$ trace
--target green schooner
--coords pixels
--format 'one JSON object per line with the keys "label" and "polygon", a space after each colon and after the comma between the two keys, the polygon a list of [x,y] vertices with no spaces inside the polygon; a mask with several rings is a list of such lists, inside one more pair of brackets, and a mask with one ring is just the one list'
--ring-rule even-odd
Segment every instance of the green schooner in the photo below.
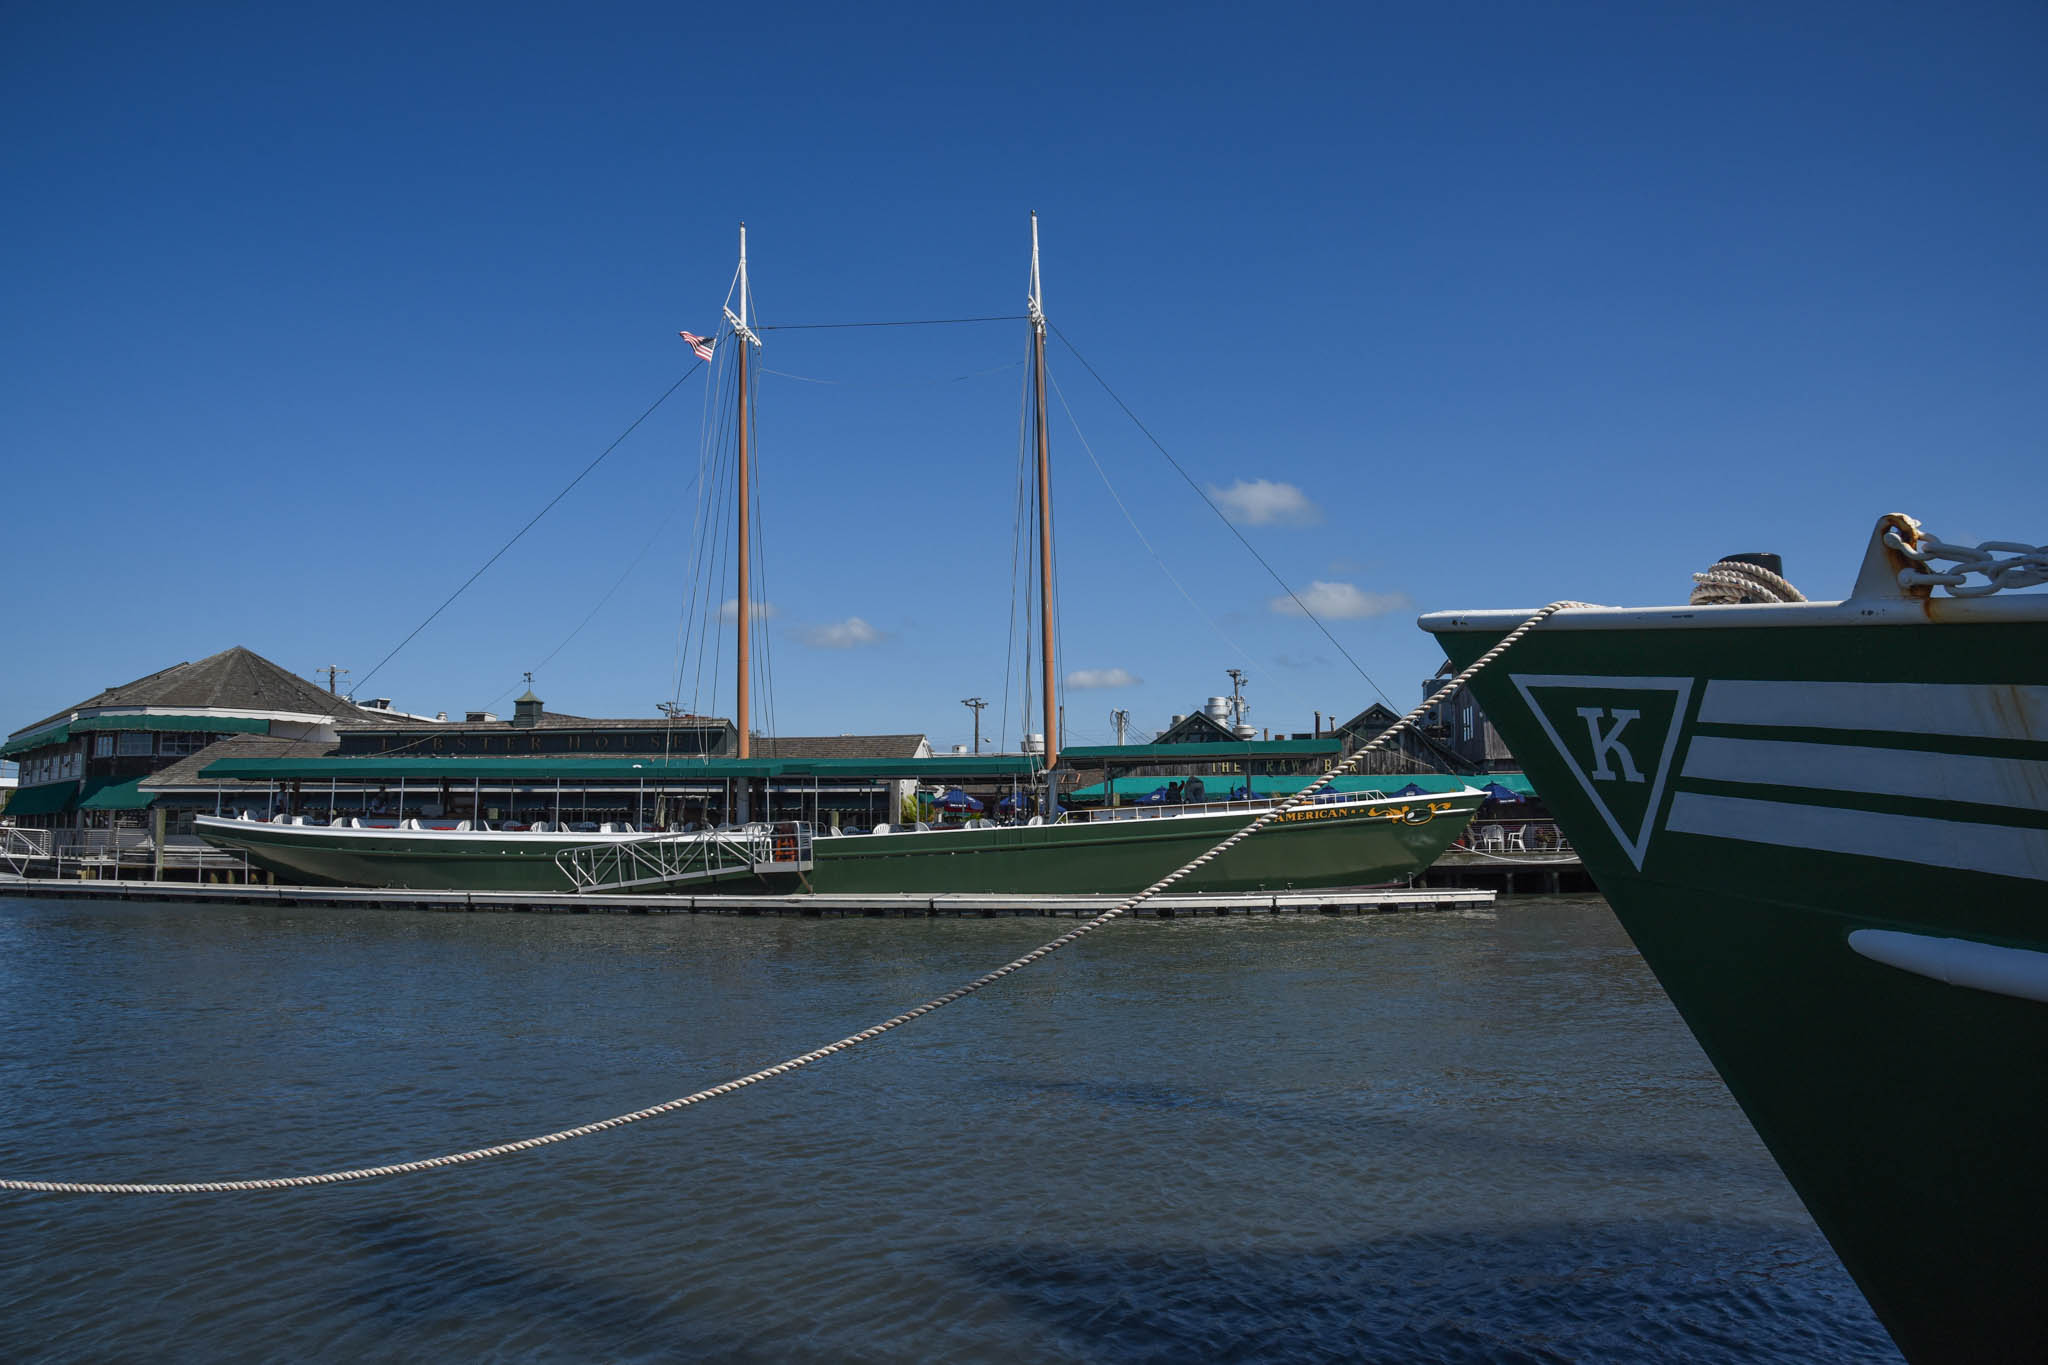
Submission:
{"label": "green schooner", "polygon": [[[1271,809],[1279,799],[1098,811],[1090,817],[954,830],[889,829],[850,835],[750,821],[743,806],[751,783],[741,782],[741,806],[720,829],[651,833],[630,830],[492,829],[467,820],[454,828],[355,820],[313,824],[281,815],[268,821],[200,817],[194,833],[294,881],[423,889],[645,891],[697,887],[727,891],[1083,893],[1137,892]],[[1273,890],[1372,885],[1400,881],[1427,868],[1463,832],[1485,795],[1471,787],[1429,798],[1319,797],[1187,880],[1188,890]],[[1029,285],[1030,381],[1027,392],[1034,449],[1039,690],[1044,741],[1042,761],[1033,756],[1042,810],[1055,811],[1053,776],[1061,745],[1056,673],[1050,455],[1046,419],[1045,343],[1037,223],[1033,214]],[[737,369],[736,596],[737,764],[752,760],[751,407],[750,357],[761,344],[748,284],[745,229],[741,226],[738,268],[717,347],[732,348]],[[689,782],[733,760],[650,762],[647,779]],[[682,333],[701,358],[717,353],[712,340]],[[772,761],[740,776],[772,780]],[[460,760],[451,760],[441,776],[462,775]]]}
{"label": "green schooner", "polygon": [[[1727,583],[1777,580],[1723,560],[1686,608],[1563,610],[1472,683],[1481,702],[1553,809],[1640,951],[1894,1338],[1913,1361],[2048,1359],[2048,1174],[2038,1148],[2048,1129],[2048,597],[1992,593],[2048,581],[2048,552],[2027,545],[1943,546],[1902,516],[1880,520],[1852,596],[1843,602],[1767,601],[1724,605]],[[1438,612],[1421,619],[1461,667],[1529,616],[1526,611]]]}

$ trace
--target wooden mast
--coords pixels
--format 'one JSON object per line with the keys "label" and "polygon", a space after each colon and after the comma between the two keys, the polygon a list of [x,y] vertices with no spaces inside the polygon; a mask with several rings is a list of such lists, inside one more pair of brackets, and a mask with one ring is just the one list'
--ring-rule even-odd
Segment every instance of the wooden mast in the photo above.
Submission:
{"label": "wooden mast", "polygon": [[1038,555],[1040,570],[1040,614],[1043,684],[1044,765],[1047,776],[1048,801],[1044,813],[1050,820],[1052,800],[1052,770],[1060,749],[1055,681],[1052,546],[1052,513],[1048,437],[1046,415],[1045,341],[1046,323],[1042,309],[1036,212],[1031,214],[1032,230],[1031,278],[1028,310],[1032,328],[1033,368],[1036,401],[1034,405],[1039,513]]}
{"label": "wooden mast", "polygon": [[736,700],[737,756],[742,759],[751,757],[751,531],[749,346],[759,347],[760,341],[749,325],[749,294],[746,253],[746,229],[742,222],[739,235],[739,265],[736,287],[738,312],[727,306],[725,313],[739,343],[737,363],[738,404],[737,409],[737,643],[736,654],[737,686]]}

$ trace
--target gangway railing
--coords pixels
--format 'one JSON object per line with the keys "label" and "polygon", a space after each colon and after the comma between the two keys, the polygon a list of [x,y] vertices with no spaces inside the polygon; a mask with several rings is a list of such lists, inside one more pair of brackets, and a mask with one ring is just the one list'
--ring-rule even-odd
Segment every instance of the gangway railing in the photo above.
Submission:
{"label": "gangway railing", "polygon": [[566,848],[554,860],[578,893],[631,891],[746,875],[801,874],[812,869],[812,826],[802,822],[783,822],[771,825],[760,824],[738,829],[679,834],[658,834]]}
{"label": "gangway railing", "polygon": [[29,861],[47,860],[52,857],[53,832],[48,830],[8,826],[0,829],[0,862],[5,862],[16,875],[25,875],[26,865]]}

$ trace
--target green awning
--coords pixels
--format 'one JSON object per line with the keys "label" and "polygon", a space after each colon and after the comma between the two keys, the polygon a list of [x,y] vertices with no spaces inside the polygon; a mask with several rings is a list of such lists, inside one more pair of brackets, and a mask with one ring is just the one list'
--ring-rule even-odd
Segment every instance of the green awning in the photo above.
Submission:
{"label": "green awning", "polygon": [[78,810],[138,810],[148,808],[154,799],[153,794],[145,794],[138,790],[140,783],[147,779],[138,778],[124,781],[98,780],[87,782],[88,794],[76,804]]}
{"label": "green awning", "polygon": [[11,816],[61,814],[73,809],[73,802],[78,790],[77,782],[67,781],[17,789],[6,804],[6,813]]}
{"label": "green awning", "polygon": [[[1390,796],[1414,783],[1433,795],[1483,785],[1484,779],[1428,775],[1395,775],[1352,776],[1333,779],[1325,790],[1346,794],[1377,792]],[[1249,787],[1254,797],[1261,798],[1290,795],[1314,782],[1315,774],[1251,775],[1223,773],[1219,774],[1197,774],[1204,786],[1203,800],[1224,800],[1231,791]],[[1119,802],[1127,803],[1171,782],[1189,780],[1186,776],[1153,775],[1115,778],[1114,786]],[[1098,783],[1076,789],[1062,798],[1080,804],[1105,801],[1107,784]]]}
{"label": "green awning", "polygon": [[0,745],[0,757],[10,756],[46,746],[64,743],[69,739],[71,732],[67,726],[59,725]]}
{"label": "green awning", "polygon": [[950,782],[961,778],[1028,776],[1040,770],[1037,756],[1011,754],[913,759],[675,759],[504,757],[339,757],[219,759],[207,764],[198,775],[208,780],[394,782],[401,780],[426,782],[544,784],[557,781],[686,782],[756,777],[782,780],[892,778]]}
{"label": "green awning", "polygon": [[1092,765],[1103,762],[1154,762],[1333,756],[1341,751],[1341,741],[1334,736],[1326,739],[1147,744],[1070,747],[1060,752],[1059,758],[1071,763]]}
{"label": "green awning", "polygon": [[97,716],[71,721],[69,727],[72,732],[97,731],[162,731],[236,733],[268,733],[270,721],[252,717],[137,714],[115,714]]}

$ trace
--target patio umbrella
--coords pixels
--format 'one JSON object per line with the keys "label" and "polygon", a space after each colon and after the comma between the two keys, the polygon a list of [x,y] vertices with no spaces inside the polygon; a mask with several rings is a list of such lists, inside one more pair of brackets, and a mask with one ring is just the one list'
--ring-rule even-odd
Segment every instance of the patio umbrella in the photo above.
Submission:
{"label": "patio umbrella", "polygon": [[1511,789],[1497,782],[1488,782],[1481,789],[1490,800],[1506,803],[1520,803],[1524,800],[1523,796]]}
{"label": "patio umbrella", "polygon": [[949,811],[967,811],[978,812],[984,809],[983,803],[967,794],[960,788],[954,787],[949,789],[935,800],[935,804],[941,809]]}
{"label": "patio umbrella", "polygon": [[1391,793],[1393,797],[1410,797],[1428,795],[1429,791],[1417,783],[1411,782],[1405,786]]}

